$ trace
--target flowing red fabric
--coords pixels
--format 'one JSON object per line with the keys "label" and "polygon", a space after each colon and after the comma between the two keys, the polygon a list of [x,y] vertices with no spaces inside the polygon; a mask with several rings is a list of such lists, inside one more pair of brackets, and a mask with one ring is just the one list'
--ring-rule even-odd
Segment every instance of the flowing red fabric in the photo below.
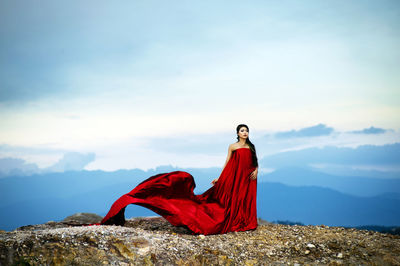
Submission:
{"label": "flowing red fabric", "polygon": [[195,183],[193,177],[188,172],[177,171],[155,175],[145,180],[130,192],[120,197],[112,206],[109,212],[102,220],[100,224],[114,224],[121,225],[125,223],[124,211],[127,204],[136,204],[148,208],[162,216],[174,226],[185,226],[195,233],[204,235],[225,233],[233,231],[244,231],[257,228],[256,196],[257,188],[257,181],[250,179],[250,173],[256,169],[252,163],[252,154],[249,148],[240,148],[233,151],[231,157],[222,172],[216,184],[199,196],[194,194]]}

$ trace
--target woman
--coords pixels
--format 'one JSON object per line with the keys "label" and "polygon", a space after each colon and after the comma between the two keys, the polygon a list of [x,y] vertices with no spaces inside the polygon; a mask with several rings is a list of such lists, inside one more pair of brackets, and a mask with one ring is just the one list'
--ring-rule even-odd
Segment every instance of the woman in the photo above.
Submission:
{"label": "woman", "polygon": [[236,129],[238,142],[229,145],[227,158],[219,178],[212,181],[213,186],[201,195],[195,195],[193,191],[195,184],[192,176],[188,172],[177,171],[155,175],[140,183],[135,189],[119,198],[112,206],[108,213],[101,222],[101,224],[112,224],[123,225],[125,221],[124,215],[125,207],[129,204],[135,204],[147,207],[165,218],[172,224],[176,226],[186,226],[194,233],[207,235],[212,234],[220,234],[235,231],[245,231],[257,228],[256,198],[258,166],[256,151],[248,136],[249,132],[248,126],[244,124],[239,124]]}

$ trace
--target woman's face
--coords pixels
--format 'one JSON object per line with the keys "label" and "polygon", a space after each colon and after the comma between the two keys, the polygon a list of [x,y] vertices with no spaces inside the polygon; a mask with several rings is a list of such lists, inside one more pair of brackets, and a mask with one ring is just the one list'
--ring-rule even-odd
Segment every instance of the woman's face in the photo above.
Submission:
{"label": "woman's face", "polygon": [[247,139],[248,137],[248,133],[249,135],[247,128],[245,127],[242,127],[239,129],[238,136],[241,138]]}

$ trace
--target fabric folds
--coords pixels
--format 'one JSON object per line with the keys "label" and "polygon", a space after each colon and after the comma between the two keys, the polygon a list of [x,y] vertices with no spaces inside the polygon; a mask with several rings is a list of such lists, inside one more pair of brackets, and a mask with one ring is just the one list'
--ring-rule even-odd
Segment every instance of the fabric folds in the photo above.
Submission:
{"label": "fabric folds", "polygon": [[204,235],[225,233],[233,231],[244,231],[257,228],[256,196],[257,188],[257,180],[250,180],[250,174],[255,168],[252,163],[251,151],[247,148],[239,148],[233,152],[231,157],[221,174],[217,183],[205,192],[199,195],[194,195],[195,182],[192,175],[183,171],[177,171],[155,175],[145,180],[128,193],[120,197],[113,205],[100,224],[112,224],[123,225],[125,221],[124,212],[127,205],[136,204],[147,208],[159,214],[175,226],[185,226],[195,233]]}

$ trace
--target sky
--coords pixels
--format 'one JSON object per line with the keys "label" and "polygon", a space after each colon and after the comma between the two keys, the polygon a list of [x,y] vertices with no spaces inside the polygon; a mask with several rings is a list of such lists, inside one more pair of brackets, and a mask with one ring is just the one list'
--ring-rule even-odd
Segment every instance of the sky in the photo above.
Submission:
{"label": "sky", "polygon": [[256,145],[259,157],[284,151],[329,145],[355,147],[366,144],[383,145],[400,141],[400,1],[370,1],[352,0],[323,1],[315,0],[293,1],[72,1],[65,2],[48,0],[39,1],[6,0],[0,3],[0,159],[12,159],[15,165],[64,170],[71,164],[88,170],[147,169],[166,164],[183,167],[199,167],[222,166],[225,160],[228,145],[236,141],[235,126],[243,122],[250,127],[250,137]]}

